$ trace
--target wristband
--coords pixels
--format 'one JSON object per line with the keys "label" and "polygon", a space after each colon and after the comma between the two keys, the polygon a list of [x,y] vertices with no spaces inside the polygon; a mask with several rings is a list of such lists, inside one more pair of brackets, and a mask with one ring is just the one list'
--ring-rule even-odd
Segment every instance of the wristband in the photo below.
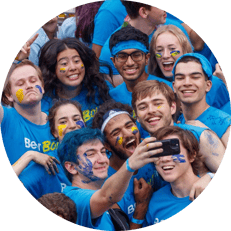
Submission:
{"label": "wristband", "polygon": [[132,222],[136,224],[141,224],[145,221],[144,220],[134,219],[136,218],[132,217],[131,222]]}
{"label": "wristband", "polygon": [[16,60],[16,58],[13,62],[13,64],[18,64],[22,62],[20,60]]}
{"label": "wristband", "polygon": [[209,172],[207,173],[211,178],[212,180],[215,174],[210,172]]}
{"label": "wristband", "polygon": [[127,158],[126,163],[126,167],[129,172],[135,172],[135,169],[134,171],[131,167],[130,169],[129,163]]}

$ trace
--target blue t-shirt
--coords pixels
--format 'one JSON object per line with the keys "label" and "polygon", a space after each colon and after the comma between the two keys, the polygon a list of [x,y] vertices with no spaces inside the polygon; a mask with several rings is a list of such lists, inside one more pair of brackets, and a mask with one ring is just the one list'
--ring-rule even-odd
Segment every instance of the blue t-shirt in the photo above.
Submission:
{"label": "blue t-shirt", "polygon": [[8,108],[3,106],[4,113],[4,117],[1,124],[1,128],[3,141],[7,155],[12,166],[24,153],[30,150],[39,152],[47,154],[49,151],[53,151],[57,149],[58,143],[54,141],[54,137],[51,135],[50,131],[49,122],[44,125],[37,125],[31,122],[22,116],[13,108]]}
{"label": "blue t-shirt", "polygon": [[[231,116],[228,114],[218,109],[213,107],[210,107],[204,111],[200,116],[195,119],[198,120],[205,124],[208,127],[217,134],[217,135],[220,139],[224,134],[228,128],[231,124]],[[185,119],[182,113],[180,117],[179,118],[179,122],[180,120],[183,125],[185,123]]]}
{"label": "blue t-shirt", "polygon": [[64,190],[64,194],[73,200],[76,205],[77,215],[77,220],[76,224],[90,228],[102,230],[106,230],[115,231],[114,226],[111,220],[110,214],[106,211],[99,217],[93,220],[92,219],[91,215],[90,202],[91,197],[96,191],[97,190],[83,189],[76,187],[71,186],[67,186]]}
{"label": "blue t-shirt", "polygon": [[[123,82],[123,83],[119,85],[113,89],[112,88],[109,92],[110,95],[115,101],[120,102],[124,104],[129,104],[131,107],[132,96],[132,92],[129,92],[127,89],[127,87],[125,82]],[[165,83],[172,88],[172,83],[168,81],[161,78],[157,77],[153,75],[149,75],[147,79],[148,80],[157,80]]]}
{"label": "blue t-shirt", "polygon": [[206,97],[206,101],[209,105],[219,109],[223,107],[223,106],[229,102],[230,103],[229,93],[226,86],[222,80],[215,76],[212,76],[211,80],[212,82],[212,86],[209,92],[207,92]]}
{"label": "blue t-shirt", "polygon": [[189,200],[189,195],[188,197],[180,198],[174,196],[171,191],[171,185],[169,184],[167,185],[156,192],[154,192],[150,201],[148,209],[143,226],[144,227],[155,224],[167,219],[176,214],[182,210],[189,205],[192,201]]}
{"label": "blue t-shirt", "polygon": [[[91,102],[91,103],[88,102],[86,96],[88,92],[86,88],[82,87],[80,94],[70,100],[78,101],[81,105],[81,109],[82,108],[84,122],[86,123],[86,126],[90,126],[93,120],[94,115],[95,115],[98,110],[99,106],[103,103],[103,101],[98,99],[99,94],[96,88],[95,101],[95,103]],[[50,97],[45,95],[42,100],[41,102],[42,104],[42,111],[48,114],[49,113],[49,109],[53,106],[55,100],[54,100]]]}
{"label": "blue t-shirt", "polygon": [[120,0],[106,0],[101,6],[98,11],[94,19],[94,30],[92,43],[98,45],[103,46],[106,41],[113,31],[115,31],[123,22],[127,14],[125,7],[123,5]]}
{"label": "blue t-shirt", "polygon": [[230,115],[231,115],[231,111],[230,102],[228,102],[219,109],[229,114]]}
{"label": "blue t-shirt", "polygon": [[31,47],[30,51],[29,60],[33,62],[34,64],[38,66],[39,64],[39,60],[40,50],[44,45],[45,43],[49,41],[49,39],[43,28],[40,28],[36,33],[40,34],[39,35],[36,39],[32,44],[30,47]]}
{"label": "blue t-shirt", "polygon": [[[20,180],[28,191],[37,199],[44,195],[44,194],[57,192],[61,193],[64,189],[67,186],[71,186],[71,182],[70,182],[65,174],[63,167],[59,164],[56,163],[59,173],[56,172],[56,175],[51,174],[51,175],[47,173],[47,172],[43,166],[34,162],[29,166],[29,167],[23,170],[19,177]],[[49,155],[54,157],[58,160],[59,160],[56,149],[54,152],[50,152]]]}
{"label": "blue t-shirt", "polygon": [[[141,179],[139,178],[144,178],[145,181],[152,186],[153,190],[156,191],[167,184],[169,184],[168,183],[164,181],[157,171],[154,164],[152,163],[146,165],[139,169],[137,174],[132,176],[131,181],[130,179],[129,185],[122,199],[122,200],[117,203],[120,207],[127,215],[130,221],[134,213],[136,205],[134,195],[134,178]],[[115,173],[116,173],[116,170],[109,166],[108,173],[108,177],[109,177]]]}
{"label": "blue t-shirt", "polygon": [[76,25],[76,17],[70,17],[66,19],[65,19],[59,29],[58,38],[61,39],[67,38],[70,37],[74,38],[75,37]]}

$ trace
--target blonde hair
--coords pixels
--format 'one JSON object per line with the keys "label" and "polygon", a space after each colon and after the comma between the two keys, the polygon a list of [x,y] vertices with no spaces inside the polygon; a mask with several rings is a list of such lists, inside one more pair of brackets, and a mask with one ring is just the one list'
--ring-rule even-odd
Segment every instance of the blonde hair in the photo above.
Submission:
{"label": "blonde hair", "polygon": [[165,25],[160,27],[159,27],[153,35],[153,37],[152,37],[149,50],[150,50],[150,55],[148,67],[149,74],[155,75],[158,76],[163,77],[163,75],[160,70],[157,63],[155,53],[156,42],[159,35],[166,32],[169,32],[176,36],[182,48],[183,54],[190,53],[192,53],[192,47],[188,39],[184,33],[183,34],[182,30],[177,27],[173,25]]}

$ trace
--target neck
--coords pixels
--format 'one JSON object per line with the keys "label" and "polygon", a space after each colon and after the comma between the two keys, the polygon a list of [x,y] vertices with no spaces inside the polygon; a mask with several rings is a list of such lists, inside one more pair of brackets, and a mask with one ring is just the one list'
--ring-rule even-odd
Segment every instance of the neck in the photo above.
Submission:
{"label": "neck", "polygon": [[191,190],[194,183],[200,179],[193,173],[192,169],[189,170],[189,171],[185,173],[182,177],[175,181],[171,183],[170,182],[171,186],[173,195],[179,198],[183,198],[189,196],[189,194]]}
{"label": "neck", "polygon": [[110,158],[110,166],[117,171],[120,169],[123,164],[124,164],[125,160],[120,159],[116,154],[112,153],[112,156]]}
{"label": "neck", "polygon": [[139,17],[135,19],[132,19],[129,21],[130,25],[146,34],[149,36],[153,31],[156,27],[156,25],[147,23],[145,19]]}
{"label": "neck", "polygon": [[207,101],[205,100],[203,101],[202,101],[192,104],[186,104],[182,103],[182,109],[185,120],[185,121],[192,120],[196,120],[208,107],[209,109],[209,105],[205,102]]}
{"label": "neck", "polygon": [[73,175],[72,186],[78,187],[82,189],[86,189],[97,190],[101,188],[105,180],[105,179],[95,181],[91,181],[88,179],[84,179],[84,180],[78,175],[74,176]]}
{"label": "neck", "polygon": [[14,107],[19,114],[31,122],[38,125],[42,125],[46,124],[47,120],[47,115],[41,111],[41,102],[37,103],[39,104],[31,105],[22,105],[14,104]]}
{"label": "neck", "polygon": [[57,92],[57,95],[61,98],[67,99],[71,99],[77,96],[81,91],[82,87],[81,85],[77,87],[72,88],[74,87],[62,86],[62,89],[61,90]]}
{"label": "neck", "polygon": [[150,74],[148,74],[144,71],[140,77],[139,76],[136,80],[130,81],[132,80],[128,81],[124,79],[125,84],[126,84],[127,89],[129,92],[133,92],[134,87],[138,84],[136,83],[140,83],[139,82],[147,80],[147,79],[149,75]]}

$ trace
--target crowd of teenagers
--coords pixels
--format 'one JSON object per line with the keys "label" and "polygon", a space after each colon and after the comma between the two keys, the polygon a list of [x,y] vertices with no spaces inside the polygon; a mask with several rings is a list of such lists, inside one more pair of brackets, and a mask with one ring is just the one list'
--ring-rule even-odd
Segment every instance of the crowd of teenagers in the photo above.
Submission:
{"label": "crowd of teenagers", "polygon": [[214,55],[204,41],[187,25],[172,15],[158,8],[141,3],[122,0],[106,0],[76,7],[76,15],[65,20],[57,32],[57,17],[52,19],[27,41],[18,54],[8,74],[2,95],[0,110],[0,118],[3,141],[8,158],[15,172],[27,190],[44,206],[64,219],[82,226],[103,230],[125,230],[141,228],[158,223],[171,217],[189,205],[207,186],[216,172],[223,158],[227,145],[231,121],[230,98],[222,71]]}

